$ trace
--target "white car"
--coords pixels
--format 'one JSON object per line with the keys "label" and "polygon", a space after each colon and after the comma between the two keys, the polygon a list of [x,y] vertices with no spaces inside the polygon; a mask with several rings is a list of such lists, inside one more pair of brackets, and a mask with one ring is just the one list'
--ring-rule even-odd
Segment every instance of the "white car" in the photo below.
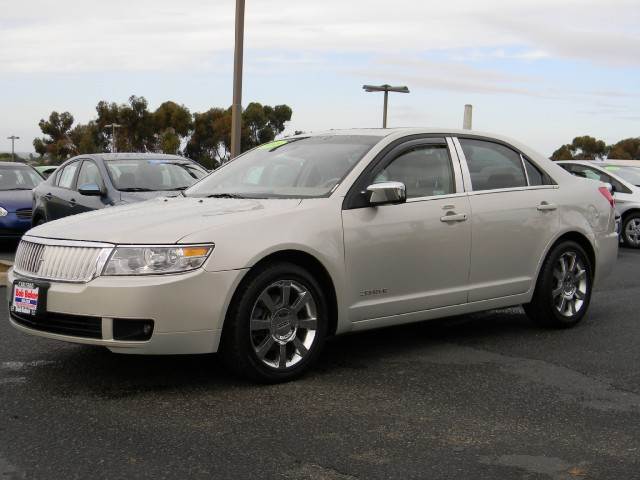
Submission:
{"label": "white car", "polygon": [[587,311],[593,286],[612,269],[617,253],[613,200],[606,187],[579,179],[527,147],[501,137],[466,131],[419,129],[343,130],[293,137],[260,146],[221,167],[176,198],[164,198],[65,218],[31,229],[19,245],[14,269],[8,275],[11,324],[22,332],[72,342],[102,345],[114,352],[138,354],[185,354],[219,352],[230,367],[259,381],[272,382],[296,378],[314,362],[327,336],[523,304],[531,319],[551,327],[569,327],[580,321]]}
{"label": "white car", "polygon": [[620,231],[621,237],[625,244],[632,248],[640,248],[640,165],[640,161],[618,161],[620,160],[592,161],[583,160],[581,161],[561,161],[557,162],[560,166],[576,176],[587,178],[610,184],[612,188],[617,210],[621,217],[620,224]]}

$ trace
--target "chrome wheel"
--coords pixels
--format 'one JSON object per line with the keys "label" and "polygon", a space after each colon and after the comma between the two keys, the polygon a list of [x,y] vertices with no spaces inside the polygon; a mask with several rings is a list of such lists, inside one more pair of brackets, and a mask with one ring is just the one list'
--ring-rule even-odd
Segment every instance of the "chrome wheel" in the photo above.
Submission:
{"label": "chrome wheel", "polygon": [[625,239],[630,246],[636,247],[640,247],[640,218],[632,218],[626,223],[625,228]]}
{"label": "chrome wheel", "polygon": [[566,317],[571,317],[580,311],[584,304],[589,286],[586,268],[581,260],[575,252],[566,252],[560,256],[553,269],[554,283],[554,287],[552,291],[553,302],[555,307],[560,314]]}
{"label": "chrome wheel", "polygon": [[316,338],[318,324],[316,303],[310,291],[299,282],[291,280],[281,280],[271,284],[261,292],[252,309],[250,319],[250,331],[251,341],[255,354],[261,362],[270,367],[278,369],[286,369],[297,364],[307,356]]}

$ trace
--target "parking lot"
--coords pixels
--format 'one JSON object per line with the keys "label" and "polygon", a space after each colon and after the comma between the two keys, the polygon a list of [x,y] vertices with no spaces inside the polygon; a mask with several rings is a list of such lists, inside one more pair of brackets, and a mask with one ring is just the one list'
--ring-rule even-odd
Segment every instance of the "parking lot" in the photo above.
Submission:
{"label": "parking lot", "polygon": [[281,478],[285,479],[454,478],[581,478],[620,479],[640,478],[640,323],[640,252],[621,248],[614,274],[595,292],[588,318],[574,330],[550,331],[534,327],[517,308],[336,338],[328,344],[315,370],[298,382],[272,386],[256,386],[227,375],[215,356],[163,357],[118,356],[102,348],[81,346],[24,336],[9,326],[6,302],[0,307],[0,478]]}

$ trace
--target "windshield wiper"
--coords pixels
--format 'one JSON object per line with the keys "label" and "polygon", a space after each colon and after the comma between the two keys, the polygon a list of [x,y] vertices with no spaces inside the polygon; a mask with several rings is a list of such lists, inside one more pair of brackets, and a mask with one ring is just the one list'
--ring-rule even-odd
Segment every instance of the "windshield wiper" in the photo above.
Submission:
{"label": "windshield wiper", "polygon": [[14,188],[1,189],[4,191],[8,191],[23,190],[31,190],[36,187],[29,188],[25,187],[12,187]]}
{"label": "windshield wiper", "polygon": [[182,191],[187,189],[189,187],[185,186],[181,186],[183,187],[170,188],[165,190],[166,191]]}
{"label": "windshield wiper", "polygon": [[216,193],[218,194],[213,194],[207,195],[207,198],[228,198],[242,199],[247,198],[241,195],[233,193]]}
{"label": "windshield wiper", "polygon": [[125,192],[147,192],[158,191],[156,190],[147,188],[137,187],[133,187],[129,188],[123,188],[119,189],[120,191]]}

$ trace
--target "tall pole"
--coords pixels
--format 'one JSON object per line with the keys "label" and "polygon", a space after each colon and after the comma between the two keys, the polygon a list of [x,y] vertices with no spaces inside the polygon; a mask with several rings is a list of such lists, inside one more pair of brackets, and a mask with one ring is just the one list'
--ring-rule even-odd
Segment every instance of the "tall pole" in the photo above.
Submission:
{"label": "tall pole", "polygon": [[11,140],[12,149],[11,150],[11,154],[12,162],[15,162],[15,157],[14,144],[15,140],[20,139],[20,137],[18,136],[13,135],[9,137],[6,138]]}
{"label": "tall pole", "polygon": [[242,104],[243,49],[244,27],[245,0],[236,0],[235,42],[234,61],[233,96],[232,113],[231,144],[231,158],[234,158],[241,153],[241,126]]}
{"label": "tall pole", "polygon": [[112,129],[112,139],[111,152],[113,153],[117,153],[116,133],[116,129],[121,127],[122,126],[118,124],[114,123],[104,126]]}
{"label": "tall pole", "polygon": [[463,125],[463,129],[467,130],[471,130],[472,128],[472,105],[468,104],[466,104],[464,110]]}
{"label": "tall pole", "polygon": [[388,101],[388,90],[384,90],[384,97],[383,118],[383,128],[386,129],[387,127],[387,121]]}

